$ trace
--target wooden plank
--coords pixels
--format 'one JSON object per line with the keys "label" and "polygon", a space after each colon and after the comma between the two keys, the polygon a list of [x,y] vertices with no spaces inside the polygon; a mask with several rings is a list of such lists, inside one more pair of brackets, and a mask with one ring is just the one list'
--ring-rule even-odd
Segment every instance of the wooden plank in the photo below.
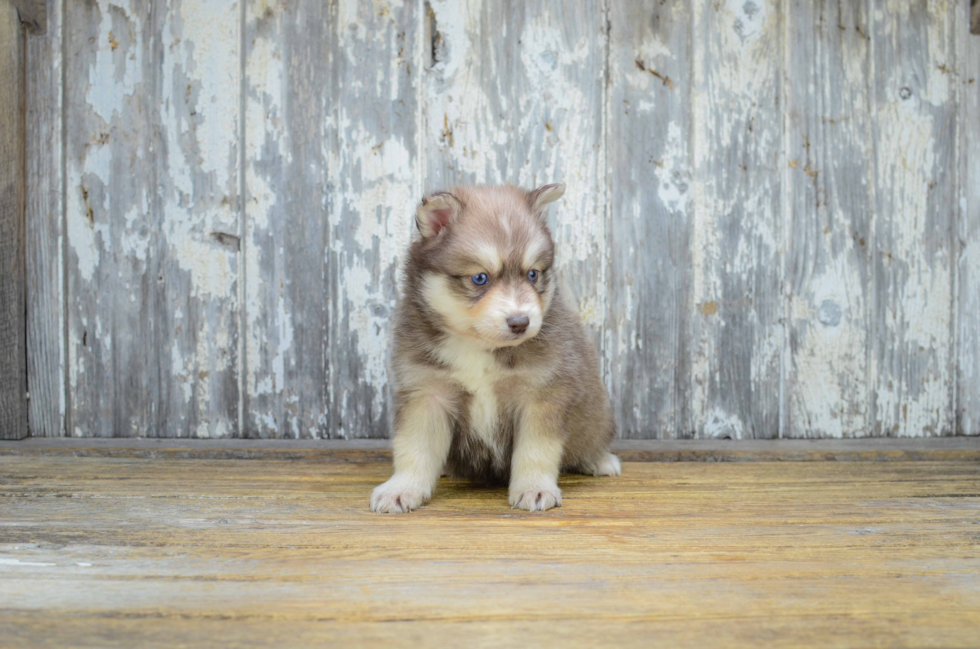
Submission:
{"label": "wooden plank", "polygon": [[870,19],[865,3],[797,0],[788,7],[786,96],[787,134],[787,222],[789,230],[786,264],[788,345],[785,387],[786,437],[854,437],[869,433],[868,392],[872,274],[870,245],[874,174],[874,153],[870,137],[871,64]]}
{"label": "wooden plank", "polygon": [[872,380],[873,433],[894,436],[953,434],[954,344],[955,337],[952,319],[954,274],[953,241],[958,190],[956,150],[956,122],[954,12],[938,5],[898,3],[884,11],[876,11],[871,34],[874,44],[874,86],[875,206],[872,241],[874,274]]}
{"label": "wooden plank", "polygon": [[[60,222],[33,216],[28,234],[29,272],[30,417],[42,434],[59,434],[66,402],[57,388],[66,363],[72,403],[67,433],[91,435],[383,436],[388,434],[387,345],[401,257],[411,230],[411,208],[423,191],[455,182],[569,182],[569,192],[551,217],[566,281],[601,350],[623,436],[913,435],[979,431],[974,250],[970,103],[976,101],[967,60],[976,50],[966,31],[965,3],[871,11],[868,7],[765,3],[535,4],[450,3],[370,8],[353,3],[270,4],[252,0],[242,35],[239,4],[145,0],[135,3],[69,4],[66,177],[59,179],[57,131],[46,118],[29,122],[29,209],[33,215],[65,211],[66,270],[57,269]],[[32,111],[58,111],[58,76],[40,38],[30,38],[26,57],[40,61],[27,79]]]}
{"label": "wooden plank", "polygon": [[786,163],[783,155],[781,98],[782,94],[783,8],[773,0],[762,2],[694,2],[693,33],[693,183],[693,300],[690,305],[692,419],[684,428],[704,437],[776,437],[780,431],[783,299],[781,294],[783,230],[782,177]]}
{"label": "wooden plank", "polygon": [[[864,461],[887,462],[930,461],[980,461],[980,440],[976,437],[940,437],[936,438],[880,438],[808,440],[795,439],[703,440],[616,440],[612,448],[624,462],[751,462],[768,461],[787,462]],[[390,440],[372,439],[339,440],[335,439],[222,439],[44,438],[33,438],[15,443],[0,444],[0,456],[92,457],[218,460],[224,459],[370,463],[392,461]]]}
{"label": "wooden plank", "polygon": [[552,182],[566,182],[567,190],[548,217],[557,248],[556,265],[567,293],[601,352],[606,312],[609,207],[606,196],[603,126],[606,36],[606,12],[598,0],[574,3],[526,2],[457,2],[442,0],[430,4],[429,27],[433,56],[425,76],[423,189],[427,192],[455,184],[510,183],[530,188]]}
{"label": "wooden plank", "polygon": [[417,83],[420,72],[417,34],[419,17],[415,3],[382,8],[346,0],[330,6],[312,1],[275,7],[253,2],[248,8],[247,121],[246,348],[246,435],[264,437],[380,437],[389,435],[391,411],[387,377],[389,322],[394,306],[402,256],[408,245],[416,196]]}
{"label": "wooden plank", "polygon": [[[980,435],[980,181],[980,114],[980,40],[967,32],[962,16],[958,15],[955,24],[957,28],[958,75],[953,82],[958,84],[959,150],[959,192],[957,281],[956,362],[956,384],[957,388],[955,429],[957,435]],[[973,2],[974,33],[980,33],[980,3]]]}
{"label": "wooden plank", "polygon": [[65,209],[68,370],[70,401],[66,432],[76,436],[123,436],[152,435],[160,423],[151,408],[158,395],[157,381],[161,374],[156,310],[161,272],[155,236],[153,130],[157,95],[154,88],[155,51],[150,42],[157,29],[147,1],[124,6],[93,3],[67,3],[64,16],[66,67],[63,110],[66,124],[65,163]]}
{"label": "wooden plank", "polygon": [[220,461],[201,471],[199,461],[31,457],[2,457],[3,542],[0,546],[0,633],[27,646],[222,644],[261,646],[307,641],[312,644],[446,645],[461,637],[469,644],[543,644],[648,646],[652,636],[667,646],[700,647],[722,636],[732,646],[822,646],[830,639],[839,645],[973,646],[980,617],[980,562],[975,553],[980,467],[976,462],[680,464],[626,464],[620,479],[571,476],[562,479],[563,507],[546,513],[518,515],[507,506],[503,489],[479,489],[464,481],[442,480],[431,504],[410,516],[372,515],[365,505],[371,486],[388,475],[389,464]]}
{"label": "wooden plank", "polygon": [[62,190],[62,60],[61,3],[52,3],[52,11],[48,16],[47,29],[43,35],[28,35],[26,49],[26,86],[27,118],[26,122],[27,198],[25,211],[27,258],[27,330],[29,406],[29,423],[31,436],[64,436],[66,405],[64,282],[64,242]]}
{"label": "wooden plank", "polygon": [[71,56],[67,72],[65,113],[68,124],[66,193],[69,387],[71,395],[70,434],[92,436],[222,436],[237,431],[237,153],[240,59],[237,5],[227,3],[171,5],[161,0],[134,1],[128,7],[110,3],[68,4],[66,43]]}
{"label": "wooden plank", "polygon": [[[45,34],[48,27],[47,0],[12,0],[13,4],[17,8],[20,20],[36,34]],[[58,10],[57,6],[53,6],[54,11]]]}
{"label": "wooden plank", "polygon": [[156,0],[152,10],[158,21],[154,37],[159,39],[155,63],[161,68],[156,84],[158,94],[160,147],[155,153],[156,183],[153,211],[158,214],[159,232],[156,236],[163,282],[157,284],[159,304],[157,308],[160,376],[158,384],[159,425],[149,435],[168,437],[225,437],[239,434],[239,325],[240,185],[241,77],[241,7],[236,0],[185,0],[179,3]]}
{"label": "wooden plank", "polygon": [[623,438],[691,437],[691,378],[692,258],[693,207],[691,197],[692,172],[691,135],[692,43],[690,29],[677,27],[691,24],[691,5],[685,0],[667,2],[652,0],[641,3],[613,2],[609,5],[610,38],[607,151],[612,212],[609,227],[608,325],[606,350],[613,403]]}
{"label": "wooden plank", "polygon": [[328,279],[330,307],[330,340],[329,435],[336,437],[389,437],[393,415],[388,377],[390,325],[396,302],[403,260],[414,228],[414,213],[418,200],[418,118],[423,44],[419,39],[422,3],[409,2],[380,8],[353,0],[338,2],[335,34],[331,47],[334,68],[331,83],[331,108],[335,116],[331,137],[333,163],[329,166],[330,205],[330,263]]}
{"label": "wooden plank", "polygon": [[24,177],[24,37],[14,4],[0,1],[0,114],[0,188],[0,439],[20,439],[28,435],[27,408],[25,270],[24,202],[25,198]]}
{"label": "wooden plank", "polygon": [[243,251],[245,270],[244,346],[243,433],[246,437],[326,436],[330,378],[328,357],[330,303],[327,289],[330,230],[327,208],[332,193],[327,176],[331,110],[330,98],[332,21],[328,4],[314,0],[277,6],[262,2],[246,2],[245,97],[245,194]]}
{"label": "wooden plank", "polygon": [[971,0],[970,27],[970,33],[980,35],[980,0]]}

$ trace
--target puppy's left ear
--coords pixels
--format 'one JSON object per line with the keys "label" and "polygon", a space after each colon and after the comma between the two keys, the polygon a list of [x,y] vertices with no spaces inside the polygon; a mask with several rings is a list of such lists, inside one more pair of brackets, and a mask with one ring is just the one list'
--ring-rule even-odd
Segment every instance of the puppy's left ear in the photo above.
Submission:
{"label": "puppy's left ear", "polygon": [[547,184],[528,192],[528,202],[533,212],[539,212],[547,205],[559,199],[565,192],[566,187],[564,183],[557,183],[555,184]]}

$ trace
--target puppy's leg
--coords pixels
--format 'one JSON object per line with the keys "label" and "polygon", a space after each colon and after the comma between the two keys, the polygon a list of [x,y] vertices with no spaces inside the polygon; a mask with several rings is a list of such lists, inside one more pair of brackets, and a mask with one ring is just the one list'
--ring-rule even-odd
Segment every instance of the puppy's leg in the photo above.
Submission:
{"label": "puppy's leg", "polygon": [[398,413],[393,444],[394,474],[388,481],[375,488],[370,499],[371,510],[380,513],[405,513],[416,509],[429,500],[448,456],[452,433],[451,423],[445,400],[436,394],[421,394],[412,397]]}
{"label": "puppy's leg", "polygon": [[561,505],[561,492],[557,485],[563,450],[563,441],[559,408],[554,403],[531,403],[525,409],[518,424],[512,460],[509,494],[509,502],[512,507],[534,511],[542,511]]}

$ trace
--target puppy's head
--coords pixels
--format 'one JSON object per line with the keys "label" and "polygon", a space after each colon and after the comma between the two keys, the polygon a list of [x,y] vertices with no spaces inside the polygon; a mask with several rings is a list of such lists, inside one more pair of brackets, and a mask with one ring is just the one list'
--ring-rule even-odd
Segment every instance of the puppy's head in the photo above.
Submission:
{"label": "puppy's head", "polygon": [[412,257],[420,274],[419,294],[426,307],[437,316],[441,326],[486,348],[495,348],[519,345],[538,334],[555,292],[557,279],[553,276],[554,244],[544,219],[543,210],[550,203],[561,197],[565,189],[564,184],[551,184],[529,191],[510,186],[487,186],[459,188],[426,196],[418,208],[415,220],[422,238],[414,245]]}

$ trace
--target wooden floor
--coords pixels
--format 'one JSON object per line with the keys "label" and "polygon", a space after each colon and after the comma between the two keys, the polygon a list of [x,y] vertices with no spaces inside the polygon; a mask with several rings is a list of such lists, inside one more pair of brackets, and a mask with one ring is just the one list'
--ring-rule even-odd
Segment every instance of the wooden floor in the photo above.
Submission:
{"label": "wooden floor", "polygon": [[534,516],[507,508],[506,493],[443,480],[433,503],[413,515],[373,515],[367,510],[369,490],[388,476],[387,463],[322,460],[77,457],[42,455],[0,456],[0,646],[261,646],[335,643],[394,646],[605,645],[691,647],[718,646],[980,646],[980,463],[974,461],[866,462],[626,463],[622,478],[564,477],[564,507]]}

